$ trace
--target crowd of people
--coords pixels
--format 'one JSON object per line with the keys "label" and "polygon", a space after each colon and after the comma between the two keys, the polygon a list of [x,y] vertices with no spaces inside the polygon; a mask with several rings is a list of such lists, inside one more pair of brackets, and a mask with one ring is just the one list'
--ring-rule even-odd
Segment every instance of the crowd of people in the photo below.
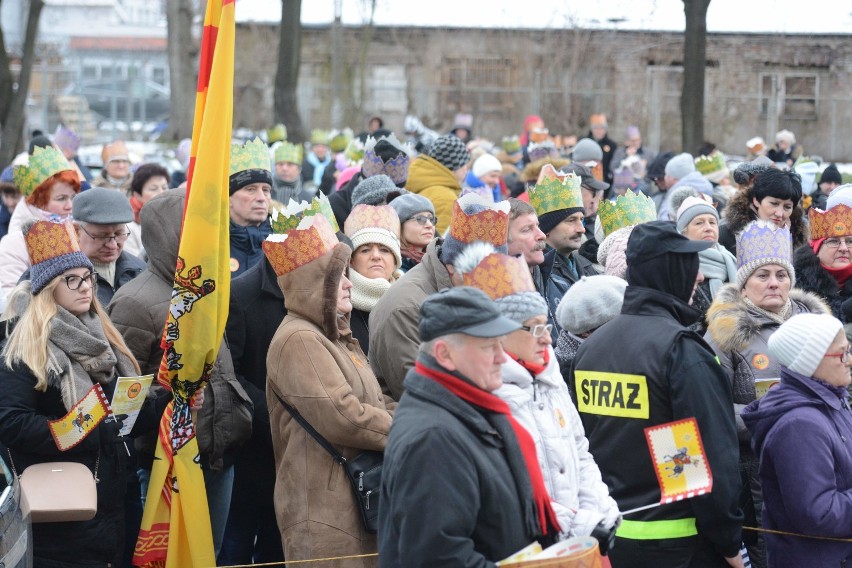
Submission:
{"label": "crowd of people", "polygon": [[[529,116],[520,132],[495,143],[474,136],[472,115],[457,115],[452,131],[441,135],[411,116],[399,138],[374,116],[365,132],[313,130],[307,144],[289,142],[284,124],[231,148],[229,179],[231,296],[227,326],[207,388],[192,402],[217,562],[221,566],[331,558],[326,566],[490,566],[536,541],[544,546],[573,537],[594,537],[606,562],[617,567],[837,566],[852,559],[849,396],[852,322],[852,187],[831,164],[817,180],[792,132],[781,130],[772,149],[757,137],[747,142],[748,158],[733,168],[711,143],[694,154],[647,149],[636,126],[627,127],[622,145],[610,138],[605,114],[591,115],[586,138],[551,136],[541,117]],[[80,137],[61,125],[51,138],[42,134],[0,174],[0,309],[0,447],[18,472],[30,464],[58,460],[84,463],[98,480],[98,514],[90,521],[34,524],[35,565],[49,568],[130,566],[150,480],[159,420],[172,394],[155,384],[129,436],[119,435],[120,421],[102,421],[67,452],[59,449],[47,424],[66,415],[95,384],[109,396],[118,377],[158,373],[182,229],[189,141],[176,147],[183,170],[170,171],[158,163],[135,163],[122,140],[104,145],[97,178],[76,158]],[[659,506],[662,483],[645,440],[646,428],[689,418],[696,422],[713,483],[711,492]],[[377,533],[366,527],[342,466],[315,438],[318,434],[348,460],[366,451],[384,452]]]}

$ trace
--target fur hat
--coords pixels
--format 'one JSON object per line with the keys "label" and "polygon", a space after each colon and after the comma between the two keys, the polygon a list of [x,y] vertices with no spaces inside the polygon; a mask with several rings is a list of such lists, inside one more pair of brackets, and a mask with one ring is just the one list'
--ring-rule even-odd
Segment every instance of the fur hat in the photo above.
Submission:
{"label": "fur hat", "polygon": [[785,129],[783,129],[777,132],[775,137],[776,143],[785,142],[791,146],[796,143],[796,139],[794,133]]}
{"label": "fur hat", "polygon": [[593,276],[584,276],[569,288],[560,301],[555,314],[557,323],[564,329],[573,334],[577,335],[594,330],[614,318],[620,313],[627,284],[622,278],[608,275],[595,275]]}
{"label": "fur hat", "polygon": [[837,336],[843,329],[843,324],[836,318],[828,314],[801,313],[792,317],[781,325],[768,339],[769,354],[782,365],[792,371],[808,377],[812,376],[823,359]]}
{"label": "fur hat", "polygon": [[670,176],[677,180],[680,180],[690,173],[696,171],[695,168],[694,157],[690,154],[685,152],[675,156],[669,160],[665,167],[665,175]]}
{"label": "fur hat", "polygon": [[429,146],[425,153],[440,163],[452,172],[466,165],[470,160],[470,155],[463,141],[455,135],[448,134],[439,137]]}

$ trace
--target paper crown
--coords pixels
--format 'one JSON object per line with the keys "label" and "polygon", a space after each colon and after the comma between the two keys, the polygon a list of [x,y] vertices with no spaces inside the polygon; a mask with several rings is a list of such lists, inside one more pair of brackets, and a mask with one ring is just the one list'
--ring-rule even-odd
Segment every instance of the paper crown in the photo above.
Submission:
{"label": "paper crown", "polygon": [[289,230],[284,234],[271,234],[262,244],[262,248],[276,275],[280,276],[309,263],[329,253],[339,242],[332,227],[323,215],[317,215],[310,217],[303,218],[297,227]]}
{"label": "paper crown", "polygon": [[353,138],[349,143],[345,151],[345,157],[349,165],[359,165],[364,160],[365,154],[365,145],[357,138]]}
{"label": "paper crown", "polygon": [[257,136],[254,140],[248,141],[244,145],[234,144],[231,145],[231,153],[229,165],[229,175],[252,169],[266,170],[271,172],[271,166],[268,148],[264,142]]}
{"label": "paper crown", "polygon": [[329,132],[319,129],[315,129],[311,131],[310,140],[311,145],[328,145],[330,136],[329,137]]}
{"label": "paper crown", "polygon": [[282,142],[287,140],[288,133],[286,126],[282,123],[278,123],[273,127],[266,130],[267,140],[267,144],[272,144],[276,142]]}
{"label": "paper crown", "polygon": [[838,204],[825,212],[812,206],[809,210],[810,234],[811,240],[852,235],[852,208],[844,204]]}
{"label": "paper crown", "polygon": [[47,148],[35,147],[27,165],[21,165],[13,167],[13,177],[14,183],[25,197],[31,195],[35,188],[57,173],[71,169],[68,162],[62,153],[52,146]]}
{"label": "paper crown", "polygon": [[493,300],[522,292],[535,292],[535,287],[528,266],[522,257],[514,257],[499,253],[492,253],[487,256],[472,270],[463,274],[464,285],[474,287],[484,292]]}
{"label": "paper crown", "polygon": [[695,167],[698,172],[705,176],[727,168],[724,155],[721,152],[715,151],[710,156],[702,155],[695,159]]}
{"label": "paper crown", "polygon": [[[495,203],[489,203],[474,192],[463,196],[454,202],[449,231],[449,235],[462,244],[468,244],[478,241],[486,242],[498,247],[506,245],[508,237],[509,215],[510,204],[506,201]],[[465,213],[464,208],[470,205],[480,205],[483,209],[475,213],[469,214]]]}
{"label": "paper crown", "polygon": [[345,151],[351,139],[353,138],[354,134],[352,130],[348,128],[341,131],[333,131],[329,134],[330,138],[329,146],[332,152],[338,153]]}
{"label": "paper crown", "polygon": [[503,137],[501,144],[504,151],[505,151],[509,154],[513,154],[521,151],[520,138],[516,135],[509,137]]}
{"label": "paper crown", "polygon": [[737,259],[737,267],[739,268],[749,263],[760,262],[770,259],[776,259],[790,263],[792,255],[792,239],[790,231],[786,228],[779,228],[770,222],[751,222],[738,236],[736,245]]}
{"label": "paper crown", "polygon": [[539,217],[547,213],[559,210],[573,208],[584,208],[581,189],[581,178],[572,173],[562,174],[556,171],[552,164],[546,164],[542,168],[535,186],[529,192],[529,201]]}
{"label": "paper crown", "polygon": [[67,150],[73,153],[77,153],[82,139],[72,130],[60,124],[54,133],[53,138],[54,145],[63,150]]}
{"label": "paper crown", "polygon": [[545,141],[538,143],[533,142],[528,145],[527,150],[530,162],[534,162],[538,160],[555,156],[557,152],[555,145],[549,140],[545,140]]}
{"label": "paper crown", "polygon": [[645,195],[627,191],[624,195],[618,196],[615,201],[604,200],[600,203],[598,214],[605,236],[609,236],[618,229],[656,220],[657,216],[656,208],[652,199]]}
{"label": "paper crown", "polygon": [[[392,134],[384,138],[377,139],[369,136],[364,148],[364,158],[362,166],[362,172],[365,177],[372,177],[376,175],[387,175],[396,184],[404,183],[408,177],[408,171],[410,164],[410,157],[403,146],[395,136]],[[399,150],[398,154],[386,162],[375,151],[375,145],[383,139]]]}
{"label": "paper crown", "polygon": [[129,160],[129,151],[125,143],[121,140],[117,140],[110,144],[106,144],[103,146],[101,155],[103,164],[105,165],[112,161],[121,159],[124,160]]}
{"label": "paper crown", "polygon": [[62,256],[81,251],[78,241],[76,231],[71,223],[56,223],[48,221],[36,221],[25,235],[26,248],[32,265],[36,265]]}
{"label": "paper crown", "polygon": [[401,225],[398,215],[393,207],[389,205],[382,205],[378,206],[363,204],[359,204],[351,211],[344,224],[344,233],[350,238],[359,231],[365,229],[379,229],[384,230],[399,239]]}
{"label": "paper crown", "polygon": [[275,163],[286,162],[301,165],[303,160],[303,150],[301,145],[291,143],[284,141],[275,150],[274,159]]}
{"label": "paper crown", "polygon": [[336,219],[328,199],[323,193],[320,196],[316,197],[309,203],[306,201],[297,202],[291,199],[283,209],[277,209],[273,210],[270,221],[274,233],[283,234],[290,230],[297,228],[303,219],[318,215],[325,217],[329,224],[336,233],[339,229]]}

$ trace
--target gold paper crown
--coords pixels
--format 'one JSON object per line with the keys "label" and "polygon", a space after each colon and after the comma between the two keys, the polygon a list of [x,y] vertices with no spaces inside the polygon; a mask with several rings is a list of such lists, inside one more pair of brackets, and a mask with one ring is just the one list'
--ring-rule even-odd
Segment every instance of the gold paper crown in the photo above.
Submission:
{"label": "gold paper crown", "polygon": [[48,221],[36,221],[25,235],[25,241],[31,264],[34,265],[65,255],[81,251],[77,238],[76,232],[71,223],[56,223]]}
{"label": "gold paper crown", "polygon": [[121,159],[129,160],[129,151],[123,140],[117,140],[112,143],[104,145],[102,149],[102,161],[105,166],[112,160]]}
{"label": "gold paper crown", "polygon": [[29,196],[40,185],[52,176],[62,171],[71,170],[68,162],[60,151],[52,147],[35,147],[27,165],[21,165],[13,167],[13,176],[14,182],[24,196]]}
{"label": "gold paper crown", "polygon": [[346,128],[341,131],[332,131],[330,134],[330,139],[329,146],[331,151],[337,153],[345,151],[350,141],[354,135],[353,130]]}
{"label": "gold paper crown", "polygon": [[[489,204],[476,194],[472,193],[464,196],[454,202],[449,231],[449,235],[461,243],[468,244],[478,241],[486,242],[498,247],[505,246],[507,242],[509,221],[509,204],[506,200],[496,204]],[[484,209],[472,214],[466,214],[463,208],[470,204],[480,204]]]}
{"label": "gold paper crown", "polygon": [[720,152],[716,151],[709,156],[703,155],[695,159],[695,166],[697,171],[703,175],[708,175],[726,168],[725,156]]}
{"label": "gold paper crown", "polygon": [[276,148],[274,157],[275,163],[286,162],[301,165],[303,160],[303,151],[302,146],[298,144],[294,144],[284,141]]}
{"label": "gold paper crown", "polygon": [[638,194],[628,190],[624,195],[618,196],[615,201],[604,200],[600,203],[598,214],[604,234],[608,236],[620,228],[636,225],[657,219],[656,207],[652,199],[643,194]]}
{"label": "gold paper crown", "polygon": [[323,193],[319,197],[315,197],[309,204],[307,201],[295,202],[292,198],[283,209],[274,209],[270,221],[274,233],[283,234],[290,230],[297,228],[303,218],[311,217],[317,215],[325,217],[329,224],[336,233],[339,229],[336,219],[327,197]]}
{"label": "gold paper crown", "polygon": [[248,170],[254,169],[265,170],[271,172],[271,163],[268,149],[265,143],[258,137],[253,140],[246,142],[244,145],[232,144],[229,168],[229,175]]}
{"label": "gold paper crown", "polygon": [[271,234],[262,244],[262,248],[276,275],[280,276],[309,263],[329,253],[338,242],[333,229],[323,215],[304,218],[297,228],[288,230],[286,234]]}
{"label": "gold paper crown", "polygon": [[852,208],[844,204],[839,204],[826,211],[823,211],[813,207],[809,208],[810,232],[810,238],[814,240],[832,237],[839,237],[852,235]]}
{"label": "gold paper crown", "polygon": [[359,204],[351,211],[344,224],[344,233],[350,238],[362,229],[382,229],[387,231],[398,239],[400,232],[400,220],[394,208],[389,205],[384,205],[376,206],[364,204]]}
{"label": "gold paper crown", "polygon": [[539,217],[549,212],[572,208],[584,208],[581,189],[581,178],[572,173],[566,174],[561,174],[550,164],[546,164],[541,170],[538,180],[534,188],[529,191],[529,201]]}
{"label": "gold paper crown", "polygon": [[286,126],[282,123],[279,123],[274,126],[266,131],[267,137],[267,142],[270,144],[281,141],[286,141],[288,134]]}
{"label": "gold paper crown", "polygon": [[499,253],[492,253],[487,256],[472,270],[463,274],[463,280],[465,285],[474,287],[484,292],[493,300],[522,292],[535,292],[535,287],[528,266],[522,257],[513,257]]}
{"label": "gold paper crown", "polygon": [[323,130],[319,129],[315,129],[311,131],[310,142],[313,145],[319,144],[324,145],[329,145],[329,133]]}

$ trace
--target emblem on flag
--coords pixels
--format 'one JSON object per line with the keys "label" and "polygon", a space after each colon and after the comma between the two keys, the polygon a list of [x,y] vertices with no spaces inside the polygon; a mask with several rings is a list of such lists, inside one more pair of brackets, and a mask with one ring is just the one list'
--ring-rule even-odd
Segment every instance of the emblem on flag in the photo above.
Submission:
{"label": "emblem on flag", "polygon": [[661,490],[661,504],[668,503],[708,493],[712,490],[712,475],[695,418],[687,418],[682,420],[646,428],[645,434]]}
{"label": "emblem on flag", "polygon": [[58,448],[62,451],[66,451],[76,446],[92,432],[111,412],[101,385],[96,383],[75,405],[64,417],[49,422],[49,429]]}

